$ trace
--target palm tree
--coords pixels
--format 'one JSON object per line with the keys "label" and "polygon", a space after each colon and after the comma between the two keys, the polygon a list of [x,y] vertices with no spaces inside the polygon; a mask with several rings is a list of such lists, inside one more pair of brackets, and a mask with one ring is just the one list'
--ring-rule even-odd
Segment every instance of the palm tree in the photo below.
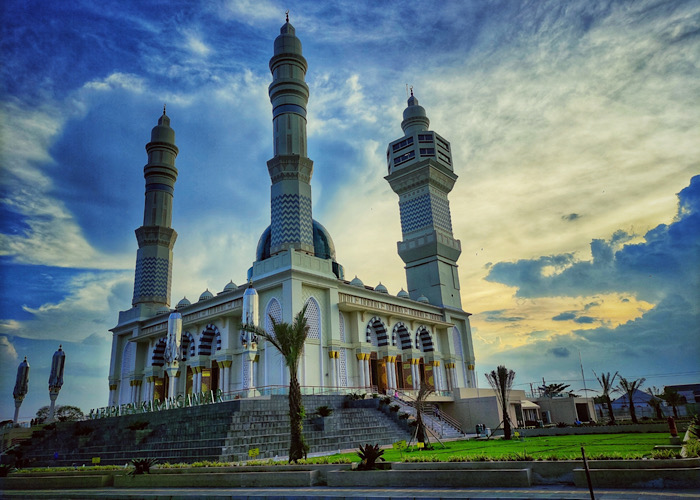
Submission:
{"label": "palm tree", "polygon": [[268,332],[260,327],[249,325],[240,325],[240,329],[253,333],[266,340],[282,354],[289,371],[289,395],[290,439],[289,462],[295,462],[306,456],[308,449],[302,434],[303,426],[304,410],[298,374],[299,362],[309,330],[305,316],[306,304],[295,318],[292,324],[284,322],[277,322],[270,314],[270,319],[273,326],[273,332]]}
{"label": "palm tree", "polygon": [[662,395],[660,391],[655,387],[650,387],[652,388],[647,388],[646,392],[652,397],[647,403],[654,409],[656,414],[656,418],[660,420],[663,419],[662,405],[661,403],[662,399]]}
{"label": "palm tree", "polygon": [[509,400],[509,395],[514,381],[515,373],[513,370],[508,370],[504,365],[500,365],[490,373],[485,374],[486,378],[496,394],[499,403],[502,411],[503,416],[504,434],[504,439],[511,440],[511,424],[508,412]]}
{"label": "palm tree", "polygon": [[568,384],[556,383],[551,384],[544,384],[538,388],[543,398],[544,397],[553,398],[564,392],[564,391],[571,386]]}
{"label": "palm tree", "polygon": [[645,382],[645,378],[643,378],[632,380],[628,380],[620,375],[619,390],[622,392],[626,393],[629,401],[630,409],[630,415],[633,423],[638,423],[635,410],[634,403],[634,394],[641,386]]}
{"label": "palm tree", "polygon": [[613,390],[613,386],[615,379],[618,375],[617,371],[611,375],[610,372],[605,373],[601,373],[601,377],[594,373],[602,389],[602,396],[608,409],[609,417],[609,424],[614,425],[615,423],[615,418],[611,401],[610,394]]}
{"label": "palm tree", "polygon": [[421,383],[415,403],[416,413],[416,441],[425,443],[425,449],[430,449],[429,439],[422,416],[422,412],[426,403],[427,398],[434,390],[424,383]]}
{"label": "palm tree", "polygon": [[679,418],[678,417],[678,412],[677,407],[683,403],[683,397],[674,389],[665,386],[662,396],[661,394],[661,399],[665,400],[668,405],[672,406],[675,419]]}

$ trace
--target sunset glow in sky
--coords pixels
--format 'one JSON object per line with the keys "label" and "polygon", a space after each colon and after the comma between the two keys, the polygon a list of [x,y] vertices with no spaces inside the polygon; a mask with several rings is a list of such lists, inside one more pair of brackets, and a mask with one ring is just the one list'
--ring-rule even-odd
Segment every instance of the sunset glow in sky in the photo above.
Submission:
{"label": "sunset glow in sky", "polygon": [[52,354],[62,343],[66,354],[65,384],[57,402],[88,409],[106,405],[112,329],[120,311],[130,308],[137,246],[134,231],[143,221],[145,146],[165,102],[179,149],[172,225],[177,231],[171,306],[185,296],[194,302],[205,289],[218,293],[231,280],[241,285],[254,258],[257,240],[270,221],[268,160],[272,155],[269,59],[287,8],[309,64],[308,153],[313,162],[313,216],[329,230],[348,280],[357,275],[366,285],[384,284],[393,295],[406,286],[403,265],[395,249],[401,235],[397,197],[386,182],[386,145],[403,135],[400,127],[408,83],[427,112],[433,129],[451,142],[457,182],[450,196],[453,230],[463,247],[459,263],[463,308],[470,313],[480,386],[487,385],[483,374],[502,363],[516,372],[516,388],[529,390],[529,383],[563,382],[582,390],[580,352],[588,390],[597,388],[593,372],[618,371],[627,378],[648,377],[645,387],[700,382],[700,44],[700,4],[695,1],[425,1],[419,2],[220,0],[203,2],[67,1],[6,0],[0,7],[0,390],[0,420],[13,418],[12,390],[18,365],[26,355],[31,366],[29,392],[19,417],[28,421],[49,400],[47,383]]}

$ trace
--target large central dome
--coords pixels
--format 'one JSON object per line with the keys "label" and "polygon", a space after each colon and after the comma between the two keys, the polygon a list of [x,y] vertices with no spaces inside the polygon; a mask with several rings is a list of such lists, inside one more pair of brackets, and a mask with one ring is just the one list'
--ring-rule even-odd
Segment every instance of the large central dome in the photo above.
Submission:
{"label": "large central dome", "polygon": [[[314,253],[316,257],[323,259],[331,260],[333,264],[333,271],[339,279],[343,279],[343,267],[336,262],[336,255],[333,241],[329,233],[324,226],[314,219],[312,222],[313,232],[313,239]],[[256,253],[256,261],[260,261],[268,259],[271,255],[271,226],[268,226],[264,231],[261,236],[258,243]]]}

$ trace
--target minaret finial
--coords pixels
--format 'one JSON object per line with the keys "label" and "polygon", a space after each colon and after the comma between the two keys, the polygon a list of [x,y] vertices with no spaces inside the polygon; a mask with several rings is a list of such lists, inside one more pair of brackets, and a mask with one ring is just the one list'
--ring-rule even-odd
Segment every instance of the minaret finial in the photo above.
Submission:
{"label": "minaret finial", "polygon": [[413,96],[413,86],[410,86],[410,95]]}
{"label": "minaret finial", "polygon": [[286,10],[286,22],[289,23],[289,10]]}
{"label": "minaret finial", "polygon": [[166,113],[166,105],[164,102],[163,111],[163,115],[167,114]]}

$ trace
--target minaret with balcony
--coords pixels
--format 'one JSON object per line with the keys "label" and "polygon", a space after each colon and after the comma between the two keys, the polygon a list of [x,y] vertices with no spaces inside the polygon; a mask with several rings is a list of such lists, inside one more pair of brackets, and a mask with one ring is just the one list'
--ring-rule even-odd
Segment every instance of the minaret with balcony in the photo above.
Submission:
{"label": "minaret with balcony", "polygon": [[436,132],[428,130],[430,122],[425,111],[411,92],[401,125],[405,135],[390,143],[387,150],[388,174],[385,178],[399,197],[400,218],[403,240],[398,243],[398,252],[405,264],[408,292],[414,301],[424,296],[433,305],[461,310],[461,303],[457,261],[461,253],[460,241],[453,236],[448,196],[457,178],[453,168],[450,143]]}
{"label": "minaret with balcony", "polygon": [[308,67],[302,52],[301,41],[296,37],[294,28],[287,19],[274,43],[274,54],[269,64],[273,79],[269,87],[269,96],[272,104],[274,148],[274,157],[267,162],[271,183],[271,236],[270,251],[272,255],[291,249],[314,255],[311,187],[310,182],[313,170],[313,162],[307,157],[306,112],[309,90],[304,78]]}
{"label": "minaret with balcony", "polygon": [[178,173],[174,163],[179,150],[175,144],[175,132],[170,126],[170,118],[166,115],[165,107],[157,125],[152,129],[151,140],[146,146],[148,161],[144,168],[145,185],[145,201],[143,225],[135,231],[139,248],[137,253],[134,288],[132,303],[134,307],[150,309],[154,312],[163,307],[169,307],[172,276],[173,249],[177,236],[176,231],[171,228],[174,187]]}

